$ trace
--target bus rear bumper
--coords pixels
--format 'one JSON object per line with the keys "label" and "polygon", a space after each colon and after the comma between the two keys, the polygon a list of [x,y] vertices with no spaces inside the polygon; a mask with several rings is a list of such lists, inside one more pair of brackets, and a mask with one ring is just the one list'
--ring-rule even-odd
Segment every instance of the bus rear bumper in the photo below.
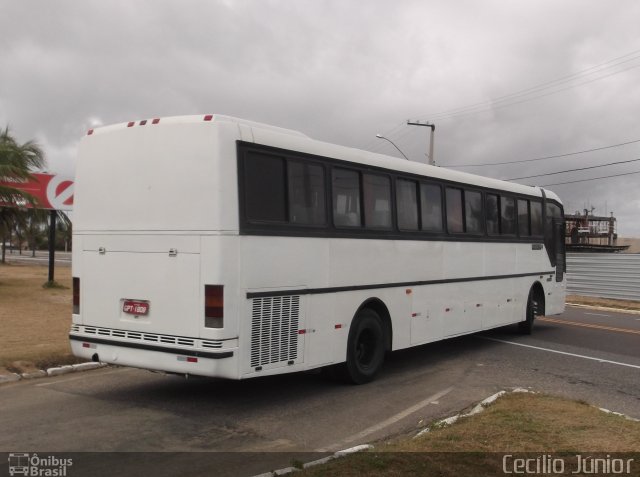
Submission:
{"label": "bus rear bumper", "polygon": [[225,378],[230,379],[238,379],[238,348],[229,348],[216,351],[187,348],[183,349],[142,344],[131,345],[131,343],[69,334],[72,352],[75,356],[98,362],[122,366],[126,366],[178,374]]}

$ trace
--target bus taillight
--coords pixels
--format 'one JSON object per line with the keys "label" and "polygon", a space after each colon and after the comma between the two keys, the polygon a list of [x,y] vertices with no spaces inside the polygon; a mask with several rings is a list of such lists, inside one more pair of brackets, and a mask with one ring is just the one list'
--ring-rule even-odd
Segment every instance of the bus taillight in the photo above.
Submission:
{"label": "bus taillight", "polygon": [[72,300],[73,305],[72,314],[80,314],[80,281],[79,277],[73,277],[72,281],[73,291],[73,302]]}
{"label": "bus taillight", "polygon": [[205,327],[210,328],[223,328],[223,312],[224,304],[223,285],[205,285]]}

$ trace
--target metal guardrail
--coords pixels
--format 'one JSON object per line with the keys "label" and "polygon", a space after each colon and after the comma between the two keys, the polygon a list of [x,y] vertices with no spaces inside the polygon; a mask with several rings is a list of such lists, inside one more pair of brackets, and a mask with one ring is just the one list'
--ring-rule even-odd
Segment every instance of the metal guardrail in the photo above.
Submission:
{"label": "metal guardrail", "polygon": [[607,298],[633,300],[640,300],[640,254],[594,253],[568,253],[567,258],[567,294]]}

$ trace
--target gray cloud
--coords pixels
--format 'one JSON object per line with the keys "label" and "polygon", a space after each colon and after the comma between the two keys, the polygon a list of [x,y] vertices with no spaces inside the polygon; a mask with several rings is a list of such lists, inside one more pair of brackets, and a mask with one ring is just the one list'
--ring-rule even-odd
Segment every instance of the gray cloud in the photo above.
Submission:
{"label": "gray cloud", "polygon": [[[387,134],[414,160],[423,160],[427,144],[425,129],[402,125],[407,118],[429,120],[441,111],[486,101],[577,72],[640,49],[637,32],[640,4],[634,1],[600,2],[593,0],[514,2],[505,0],[440,2],[375,0],[366,2],[337,0],[257,1],[77,1],[39,2],[29,0],[1,3],[0,26],[3,39],[0,55],[0,125],[9,123],[22,141],[34,137],[45,146],[51,170],[72,175],[78,140],[90,126],[152,117],[213,112],[238,116],[303,131],[316,139],[393,154],[392,146],[373,137],[377,133]],[[640,67],[548,96],[476,114],[437,120],[436,159],[442,165],[524,159],[586,149],[640,138],[637,116],[640,94],[637,86]],[[640,175],[552,187],[566,202],[568,211],[592,203],[604,215],[605,207],[618,215],[620,235],[640,236],[638,183]],[[640,157],[640,145],[629,146],[568,158],[501,167],[469,168],[470,172],[505,178]],[[541,184],[640,170],[640,166],[630,165],[526,181]],[[625,67],[640,65],[636,59]]]}

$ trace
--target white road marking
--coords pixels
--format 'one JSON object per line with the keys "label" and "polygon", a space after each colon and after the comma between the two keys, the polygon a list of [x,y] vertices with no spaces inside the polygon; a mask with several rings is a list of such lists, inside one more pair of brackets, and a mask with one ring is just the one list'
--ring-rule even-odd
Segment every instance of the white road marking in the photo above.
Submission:
{"label": "white road marking", "polygon": [[326,452],[335,449],[339,449],[352,442],[361,440],[373,433],[381,430],[399,421],[438,400],[453,390],[453,387],[449,387],[431,396],[383,421],[368,428],[358,433],[344,439],[339,442],[322,449],[318,449],[317,452]]}
{"label": "white road marking", "polygon": [[611,315],[606,314],[592,313],[586,312],[583,314],[588,315],[595,316],[610,317]]}
{"label": "white road marking", "polygon": [[605,363],[628,367],[640,369],[640,365],[636,365],[603,359],[589,356],[576,354],[552,349],[539,347],[516,342],[509,341],[503,340],[487,337],[480,337],[480,338],[492,341],[524,347],[564,355]]}

